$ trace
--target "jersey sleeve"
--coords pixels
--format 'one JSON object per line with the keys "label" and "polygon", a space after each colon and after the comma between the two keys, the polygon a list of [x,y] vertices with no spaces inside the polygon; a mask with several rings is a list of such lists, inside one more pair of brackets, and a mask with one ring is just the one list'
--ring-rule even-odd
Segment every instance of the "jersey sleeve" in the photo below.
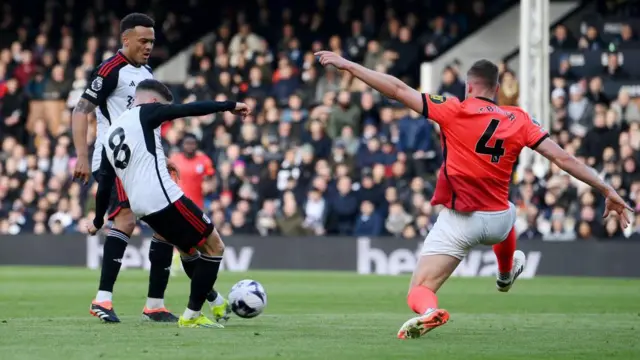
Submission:
{"label": "jersey sleeve", "polygon": [[111,95],[117,86],[118,80],[118,71],[110,71],[108,68],[110,64],[106,63],[95,69],[90,76],[87,86],[81,97],[87,100],[96,106],[104,103],[109,95]]}
{"label": "jersey sleeve", "polygon": [[524,133],[525,139],[525,145],[530,148],[535,150],[536,147],[543,141],[550,136],[549,134],[541,125],[536,119],[527,113],[525,113],[525,129]]}
{"label": "jersey sleeve", "polygon": [[214,169],[212,160],[206,155],[203,154],[204,167],[205,171],[204,172],[205,176],[211,176],[215,175],[215,169]]}
{"label": "jersey sleeve", "polygon": [[103,147],[101,163],[99,170],[99,177],[98,189],[96,195],[96,214],[93,222],[95,227],[99,229],[104,225],[104,217],[107,211],[111,194],[111,191],[115,183],[117,176],[113,168],[108,159],[105,149]]}
{"label": "jersey sleeve", "polygon": [[232,101],[225,101],[221,102],[211,101],[198,101],[185,104],[164,104],[154,103],[141,105],[140,114],[140,119],[143,125],[154,129],[160,126],[164,122],[184,117],[195,116],[202,116],[217,112],[230,111],[235,109],[236,103]]}
{"label": "jersey sleeve", "polygon": [[434,121],[442,126],[446,126],[447,122],[453,119],[457,115],[460,106],[460,102],[457,98],[423,93],[422,95],[423,107],[423,116]]}

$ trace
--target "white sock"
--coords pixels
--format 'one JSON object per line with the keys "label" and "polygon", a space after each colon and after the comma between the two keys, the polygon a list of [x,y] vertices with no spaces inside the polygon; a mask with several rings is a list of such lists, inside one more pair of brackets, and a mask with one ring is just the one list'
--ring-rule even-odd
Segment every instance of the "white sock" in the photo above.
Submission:
{"label": "white sock", "polygon": [[151,298],[147,298],[146,305],[147,308],[150,309],[158,309],[163,308],[165,307],[163,299]]}
{"label": "white sock", "polygon": [[212,307],[222,305],[224,304],[224,297],[220,294],[218,292],[218,296],[217,296],[214,301],[208,301],[208,302],[211,308]]}
{"label": "white sock", "polygon": [[436,308],[428,308],[423,315],[426,315],[437,310]]}
{"label": "white sock", "polygon": [[202,312],[198,311],[194,311],[188,308],[187,307],[185,311],[183,314],[183,318],[186,319],[194,319],[200,316]]}
{"label": "white sock", "polygon": [[112,292],[104,291],[98,291],[96,296],[96,300],[97,302],[112,301]]}

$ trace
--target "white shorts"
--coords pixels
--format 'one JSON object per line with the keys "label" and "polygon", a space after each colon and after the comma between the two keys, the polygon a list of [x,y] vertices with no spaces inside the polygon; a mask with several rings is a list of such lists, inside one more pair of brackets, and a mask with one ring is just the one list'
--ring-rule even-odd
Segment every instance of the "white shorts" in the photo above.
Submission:
{"label": "white shorts", "polygon": [[425,240],[420,255],[428,255],[445,254],[461,259],[465,257],[469,250],[479,244],[493,245],[504,241],[515,224],[516,216],[515,206],[509,202],[509,209],[503,211],[487,212],[478,211],[470,213],[463,213],[445,208],[439,215],[432,229],[428,234]]}

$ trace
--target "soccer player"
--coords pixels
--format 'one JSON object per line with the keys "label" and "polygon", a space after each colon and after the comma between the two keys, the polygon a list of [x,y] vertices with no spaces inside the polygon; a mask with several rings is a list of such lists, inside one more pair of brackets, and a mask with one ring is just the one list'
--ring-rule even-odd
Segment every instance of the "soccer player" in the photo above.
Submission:
{"label": "soccer player", "polygon": [[182,152],[172,155],[170,160],[179,170],[181,176],[180,180],[180,184],[186,196],[190,198],[197,205],[202,208],[204,207],[204,199],[202,187],[203,182],[214,175],[214,170],[212,161],[208,156],[198,150],[198,142],[195,135],[188,133],[183,136],[181,147],[182,147]]}
{"label": "soccer player", "polygon": [[[116,54],[99,65],[92,74],[87,87],[72,114],[73,141],[78,157],[73,176],[87,184],[92,168],[95,180],[100,181],[97,170],[100,166],[104,135],[112,120],[118,117],[133,104],[137,84],[144,80],[153,78],[151,70],[147,63],[155,41],[154,20],[144,14],[132,13],[123,18],[120,24],[121,38],[123,46]],[[121,267],[121,260],[124,254],[130,237],[135,227],[136,218],[129,208],[129,201],[121,184],[118,180],[113,188],[109,208],[109,220],[113,221],[113,225],[106,238],[99,286],[97,294],[90,307],[90,313],[105,322],[120,322],[112,306],[113,288]],[[143,310],[143,318],[151,321],[164,322],[175,322],[179,319],[169,312],[164,305],[164,295],[169,279],[173,252],[174,248],[155,235],[150,247],[149,259],[151,263],[147,301]],[[89,166],[87,137],[88,117],[95,109],[97,120],[97,135],[91,166]]]}
{"label": "soccer player", "polygon": [[625,210],[633,211],[611,187],[599,178],[595,172],[559,147],[535,119],[518,107],[498,106],[494,101],[498,88],[498,67],[487,60],[476,61],[467,73],[465,100],[434,95],[422,94],[392,76],[374,71],[349,61],[332,52],[320,51],[316,55],[323,66],[332,65],[339,69],[347,71],[384,95],[400,102],[440,125],[444,160],[438,178],[432,204],[445,206],[425,240],[420,258],[411,280],[407,301],[410,308],[419,315],[404,323],[398,332],[398,338],[416,338],[449,321],[449,312],[438,308],[436,293],[472,247],[478,244],[492,245],[498,261],[497,289],[503,292],[508,291],[523,270],[526,261],[524,253],[516,250],[516,236],[513,226],[515,222],[515,207],[508,200],[508,192],[513,166],[523,148],[528,147],[535,150],[573,176],[600,191],[606,199],[604,217],[614,212],[624,228],[629,225],[629,216]]}
{"label": "soccer player", "polygon": [[171,105],[173,98],[168,88],[156,80],[146,79],[138,84],[132,109],[126,111],[111,123],[104,136],[100,169],[100,180],[96,197],[96,216],[88,232],[94,234],[103,226],[112,187],[119,179],[123,189],[129,196],[129,202],[133,213],[144,221],[161,236],[180,250],[183,256],[192,258],[185,267],[185,271],[192,281],[188,305],[178,322],[180,327],[224,327],[207,318],[201,311],[203,305],[216,280],[224,248],[223,242],[207,216],[188,198],[173,180],[167,168],[167,163],[161,143],[160,127],[163,122],[187,116],[199,116],[222,111],[230,111],[246,117],[250,110],[244,103],[206,101],[187,104]]}

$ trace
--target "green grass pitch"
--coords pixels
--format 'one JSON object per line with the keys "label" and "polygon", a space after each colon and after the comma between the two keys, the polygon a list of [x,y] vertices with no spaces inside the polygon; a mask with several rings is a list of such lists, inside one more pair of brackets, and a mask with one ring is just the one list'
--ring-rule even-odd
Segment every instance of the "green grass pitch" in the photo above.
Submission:
{"label": "green grass pitch", "polygon": [[[232,318],[226,329],[180,329],[175,325],[141,323],[140,316],[146,294],[147,273],[135,270],[123,271],[116,286],[115,307],[124,323],[113,325],[103,324],[88,314],[88,307],[97,287],[98,272],[82,269],[0,267],[0,360],[27,359],[49,360],[96,359],[230,359],[418,359],[565,360],[640,359],[640,280],[540,278],[519,281],[509,294],[498,293],[491,278],[453,279],[440,292],[440,305],[451,312],[451,321],[422,339],[401,341],[394,338],[399,326],[412,315],[405,303],[408,277],[357,276],[353,274],[317,272],[274,272],[222,273],[216,286],[226,293],[235,281],[251,277],[265,285],[269,298],[269,304],[264,314],[254,319]],[[167,295],[167,305],[178,314],[184,310],[188,294],[188,280],[182,273],[171,279]]]}

